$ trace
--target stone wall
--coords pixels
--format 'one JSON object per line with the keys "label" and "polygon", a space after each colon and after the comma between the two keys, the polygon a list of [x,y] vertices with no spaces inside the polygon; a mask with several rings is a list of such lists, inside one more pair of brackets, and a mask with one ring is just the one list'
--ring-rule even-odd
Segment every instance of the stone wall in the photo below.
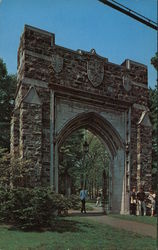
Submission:
{"label": "stone wall", "polygon": [[[81,50],[74,51],[55,44],[55,34],[26,25],[20,40],[20,44],[18,52],[18,81],[15,104],[16,110],[14,113],[12,122],[11,147],[12,154],[15,154],[15,147],[19,150],[19,154],[31,157],[40,170],[40,179],[43,185],[49,185],[50,181],[50,160],[52,156],[50,143],[51,139],[50,126],[50,119],[53,115],[53,125],[52,137],[54,145],[58,135],[55,129],[56,109],[56,99],[61,98],[69,100],[73,100],[86,106],[90,105],[94,111],[98,112],[98,108],[107,112],[107,109],[116,114],[129,114],[128,121],[124,128],[126,136],[128,137],[124,138],[124,145],[128,144],[130,151],[128,155],[129,169],[130,186],[136,185],[140,182],[148,179],[148,183],[150,186],[151,160],[151,124],[144,120],[144,124],[139,123],[142,116],[143,112],[148,110],[147,66],[127,59],[120,65],[109,62],[107,58],[102,57],[96,53],[94,49],[89,52]],[[51,90],[54,94],[54,106],[50,106]],[[29,98],[30,89],[34,90],[32,94]],[[139,175],[139,165],[141,169],[141,175]],[[17,117],[16,112],[21,114]]]}
{"label": "stone wall", "polygon": [[19,132],[20,134],[19,127],[19,109],[15,109],[14,112],[14,113],[11,120],[11,131],[10,135],[11,133],[10,144],[10,149],[13,155],[17,157],[19,156]]}
{"label": "stone wall", "polygon": [[20,122],[21,120],[20,129],[20,139],[19,143],[20,147],[20,155],[21,157],[26,159],[31,160],[31,164],[34,169],[34,171],[32,175],[32,182],[35,186],[40,185],[41,185],[41,179],[42,159],[42,114],[41,105],[32,103],[28,103],[24,101],[21,106],[20,111]]}

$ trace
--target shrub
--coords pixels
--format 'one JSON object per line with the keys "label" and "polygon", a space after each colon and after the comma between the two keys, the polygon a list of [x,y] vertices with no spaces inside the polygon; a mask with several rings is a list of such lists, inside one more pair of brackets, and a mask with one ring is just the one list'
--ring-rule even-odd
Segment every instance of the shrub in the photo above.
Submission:
{"label": "shrub", "polygon": [[9,186],[20,187],[32,187],[32,184],[31,177],[35,175],[35,172],[32,161],[30,160],[18,158],[12,158],[10,153],[6,152],[5,153],[5,149],[0,149],[0,183],[1,185],[11,187]]}
{"label": "shrub", "polygon": [[12,220],[12,211],[14,206],[13,201],[12,193],[7,189],[7,190],[1,187],[0,190],[0,221],[8,222]]}
{"label": "shrub", "polygon": [[71,203],[71,208],[75,210],[81,209],[80,208],[80,200],[79,196],[75,195],[72,194],[69,199]]}
{"label": "shrub", "polygon": [[55,193],[49,188],[33,188],[35,189],[28,188],[24,188],[20,188],[8,189],[0,188],[0,221],[12,223],[22,229],[31,229],[43,227],[47,227],[51,226],[52,219],[53,219],[57,210],[59,214],[64,213],[70,208],[76,204],[76,198],[72,197],[69,199],[60,194]]}

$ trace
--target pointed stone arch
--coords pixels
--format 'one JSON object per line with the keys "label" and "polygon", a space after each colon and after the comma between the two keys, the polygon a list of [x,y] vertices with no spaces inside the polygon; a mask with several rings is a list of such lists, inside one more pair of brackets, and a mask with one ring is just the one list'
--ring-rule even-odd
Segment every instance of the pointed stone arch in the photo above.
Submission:
{"label": "pointed stone arch", "polygon": [[112,196],[110,199],[111,207],[113,212],[117,212],[121,213],[128,212],[128,204],[126,204],[125,193],[125,185],[126,179],[125,181],[124,176],[125,168],[124,170],[125,160],[125,143],[117,131],[107,119],[100,114],[93,112],[82,112],[66,122],[62,128],[58,132],[55,138],[55,156],[54,154],[55,160],[55,167],[54,171],[55,179],[54,185],[56,186],[56,190],[58,190],[58,153],[59,149],[68,137],[75,131],[83,128],[89,130],[101,140],[109,154],[111,161],[110,166],[111,170],[110,171],[112,175],[112,184],[111,182],[112,190],[111,189]]}
{"label": "pointed stone arch", "polygon": [[85,112],[76,116],[65,124],[65,125],[61,130],[57,136],[56,139],[57,142],[59,147],[60,147],[68,136],[69,136],[75,131],[79,129],[84,128],[89,130],[94,134],[98,136],[107,147],[110,152],[110,156],[114,157],[119,149],[124,147],[125,144],[120,136],[113,126],[103,117],[101,115],[94,112]]}

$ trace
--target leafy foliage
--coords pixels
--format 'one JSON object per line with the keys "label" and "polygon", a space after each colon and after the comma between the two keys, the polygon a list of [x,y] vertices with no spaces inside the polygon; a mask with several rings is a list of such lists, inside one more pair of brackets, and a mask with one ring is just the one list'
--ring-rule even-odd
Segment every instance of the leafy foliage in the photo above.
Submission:
{"label": "leafy foliage", "polygon": [[14,105],[14,98],[16,87],[17,80],[16,79],[16,75],[8,75],[7,69],[5,64],[1,58],[0,60],[0,148],[5,148],[9,149],[10,143],[10,129],[11,113],[13,109]]}
{"label": "leafy foliage", "polygon": [[12,159],[10,154],[4,150],[0,150],[1,157],[0,158],[0,185],[5,186],[11,186],[9,185],[16,187],[29,187],[29,184],[31,184],[31,176],[34,172],[34,170],[33,168],[30,160],[20,159],[21,158]]}
{"label": "leafy foliage", "polygon": [[8,222],[13,224],[22,229],[38,229],[41,227],[50,227],[53,219],[54,219],[57,210],[59,214],[66,211],[70,208],[75,208],[79,202],[78,197],[73,196],[68,199],[62,195],[54,193],[50,188],[33,188],[35,189],[27,188],[19,188],[7,189],[0,187],[0,220],[4,222]]}
{"label": "leafy foliage", "polygon": [[59,156],[59,170],[60,188],[60,192],[64,194],[68,195],[67,191],[68,187],[74,190],[74,194],[75,193],[75,189],[79,187],[76,186],[76,181],[80,180],[80,173],[79,173],[77,165],[80,160],[81,159],[83,154],[83,150],[82,146],[84,141],[84,135],[83,130],[79,130],[72,134],[65,142],[60,149]]}
{"label": "leafy foliage", "polygon": [[158,69],[158,52],[156,52],[154,57],[151,58],[151,63],[157,71]]}
{"label": "leafy foliage", "polygon": [[95,137],[92,133],[88,133],[89,151],[88,155],[86,157],[86,164],[87,172],[86,170],[87,181],[89,185],[93,182],[95,186],[98,190],[101,189],[102,189],[103,181],[103,173],[105,169],[108,178],[109,176],[109,165],[110,159],[105,147],[96,136]]}
{"label": "leafy foliage", "polygon": [[[98,191],[102,188],[103,180],[103,170],[106,170],[108,177],[109,167],[109,157],[107,152],[104,146],[97,137],[90,132],[84,129],[77,131],[70,136],[65,142],[62,146],[60,150],[60,158],[59,156],[60,161],[59,165],[60,183],[60,190],[63,194],[67,194],[65,190],[69,187],[72,193],[77,193],[83,184],[90,192],[90,189],[97,189]],[[89,148],[88,152],[84,152],[83,144],[86,140],[88,143],[88,148]]]}
{"label": "leafy foliage", "polygon": [[153,184],[152,182],[154,190],[155,189],[157,184],[157,178],[156,174],[158,170],[158,162],[157,164],[158,156],[158,150],[157,139],[158,133],[157,135],[158,127],[158,91],[155,87],[155,89],[150,89],[149,92],[149,107],[151,112],[150,115],[152,126],[152,170],[153,176],[152,174]]}
{"label": "leafy foliage", "polygon": [[[149,89],[149,105],[151,113],[150,117],[151,119],[153,131],[152,129],[152,181],[153,188],[155,191],[157,186],[158,168],[158,85],[154,87],[156,88],[154,89]],[[152,59],[151,58],[151,63],[158,72],[158,51]]]}
{"label": "leafy foliage", "polygon": [[75,210],[81,209],[80,208],[80,199],[78,195],[76,195],[72,194],[69,198],[69,199],[71,203],[71,208]]}

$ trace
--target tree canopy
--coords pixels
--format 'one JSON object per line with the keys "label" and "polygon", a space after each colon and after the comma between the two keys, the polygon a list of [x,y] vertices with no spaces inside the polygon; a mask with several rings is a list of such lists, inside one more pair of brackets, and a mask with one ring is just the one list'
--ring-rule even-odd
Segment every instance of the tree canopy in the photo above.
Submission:
{"label": "tree canopy", "polygon": [[10,127],[11,115],[14,105],[14,98],[16,87],[16,75],[10,75],[8,74],[6,66],[2,59],[0,59],[0,147],[3,148],[7,148],[9,151],[10,143]]}
{"label": "tree canopy", "polygon": [[[154,89],[149,88],[149,101],[150,115],[152,126],[152,181],[153,179],[152,183],[153,189],[156,189],[157,183],[158,165],[158,82]],[[158,69],[158,52],[156,52],[154,57],[151,58],[151,63],[157,71]]]}
{"label": "tree canopy", "polygon": [[151,58],[151,63],[157,71],[158,69],[158,52],[156,52],[154,57]]}
{"label": "tree canopy", "polygon": [[[102,186],[103,170],[106,170],[108,176],[109,172],[109,156],[104,146],[97,137],[90,132],[82,129],[77,131],[70,136],[61,147],[60,152],[59,172],[60,176],[60,188],[62,193],[67,194],[67,189],[70,188],[72,192],[75,192],[81,188],[81,186],[85,186],[89,191],[89,193],[93,193],[93,191],[98,193]],[[85,140],[88,144],[88,152],[85,152],[83,147]]]}

